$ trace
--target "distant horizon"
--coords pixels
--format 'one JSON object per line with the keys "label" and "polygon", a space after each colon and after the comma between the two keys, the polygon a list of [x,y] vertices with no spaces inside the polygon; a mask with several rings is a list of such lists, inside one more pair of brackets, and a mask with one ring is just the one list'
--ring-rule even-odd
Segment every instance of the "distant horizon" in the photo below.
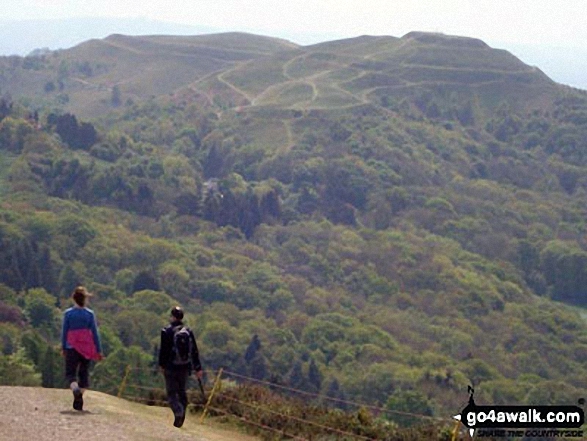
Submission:
{"label": "distant horizon", "polygon": [[[37,49],[66,50],[91,39],[100,39],[112,34],[120,34],[133,36],[154,35],[206,35],[220,33],[239,32],[287,40],[301,46],[305,46],[324,42],[358,37],[362,35],[385,36],[400,38],[408,32],[399,35],[385,34],[367,34],[345,35],[325,32],[317,33],[294,33],[286,31],[273,35],[266,32],[255,32],[249,29],[230,29],[196,25],[190,25],[139,17],[128,17],[120,18],[84,16],[86,17],[55,19],[41,19],[27,18],[15,20],[0,19],[0,56],[25,56]],[[507,50],[526,64],[537,67],[556,82],[587,91],[587,49],[560,45],[547,46],[539,44],[534,45],[487,40],[477,36],[455,34],[439,30],[433,31],[424,31],[414,28],[411,32],[433,32],[482,40],[493,48]],[[69,25],[64,33],[64,23]]]}

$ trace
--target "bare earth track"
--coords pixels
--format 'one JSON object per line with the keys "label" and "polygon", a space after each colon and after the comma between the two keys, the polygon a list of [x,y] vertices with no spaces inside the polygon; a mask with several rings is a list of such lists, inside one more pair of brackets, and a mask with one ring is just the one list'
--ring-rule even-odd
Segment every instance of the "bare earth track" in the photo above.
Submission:
{"label": "bare earth track", "polygon": [[0,387],[0,440],[21,441],[72,441],[76,440],[93,441],[188,441],[256,441],[258,438],[215,427],[211,427],[209,423],[200,424],[197,416],[188,414],[185,424],[180,430],[172,427],[172,414],[168,408],[152,407],[122,400],[106,394],[92,391],[87,392],[84,397],[86,412],[77,412],[72,409],[72,396],[70,390],[18,387]]}

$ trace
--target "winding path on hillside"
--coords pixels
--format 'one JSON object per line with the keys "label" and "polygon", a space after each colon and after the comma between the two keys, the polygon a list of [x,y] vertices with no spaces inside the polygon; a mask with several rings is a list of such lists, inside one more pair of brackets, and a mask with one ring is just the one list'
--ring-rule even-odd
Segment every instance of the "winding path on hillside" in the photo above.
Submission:
{"label": "winding path on hillside", "polygon": [[234,71],[235,71],[249,63],[251,61],[246,61],[245,63],[240,63],[236,66],[217,75],[216,77],[218,80],[237,93],[243,96],[250,102],[251,102],[255,99],[248,94],[248,93],[239,88],[235,85],[224,78],[224,76]]}

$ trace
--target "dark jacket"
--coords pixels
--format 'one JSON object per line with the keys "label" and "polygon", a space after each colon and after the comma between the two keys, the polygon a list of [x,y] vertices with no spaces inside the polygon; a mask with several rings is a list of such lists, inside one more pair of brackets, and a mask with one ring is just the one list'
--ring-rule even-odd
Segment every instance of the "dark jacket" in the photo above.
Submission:
{"label": "dark jacket", "polygon": [[[159,354],[159,366],[167,370],[173,370],[184,369],[184,366],[177,366],[172,363],[172,354],[173,344],[174,328],[178,326],[183,326],[182,321],[175,321],[161,330],[161,342]],[[189,366],[190,371],[195,370],[196,372],[202,370],[201,364],[199,358],[199,354],[195,338],[193,332],[188,327],[192,343],[192,347],[191,362]]]}

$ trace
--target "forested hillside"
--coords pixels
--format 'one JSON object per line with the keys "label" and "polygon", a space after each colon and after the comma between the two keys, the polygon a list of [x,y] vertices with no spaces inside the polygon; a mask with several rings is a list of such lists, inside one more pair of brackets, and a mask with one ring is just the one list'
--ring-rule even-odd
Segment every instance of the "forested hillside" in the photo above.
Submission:
{"label": "forested hillside", "polygon": [[[202,38],[112,37],[41,57],[3,59],[0,132],[0,381],[6,384],[62,385],[58,344],[61,313],[75,284],[84,283],[95,295],[91,303],[98,317],[107,357],[94,371],[96,388],[110,392],[127,364],[150,366],[170,306],[179,303],[188,311],[187,321],[196,332],[204,363],[303,389],[430,415],[451,416],[466,402],[466,385],[474,384],[479,403],[572,404],[587,392],[584,370],[587,359],[587,244],[585,240],[585,208],[587,201],[587,93],[561,86],[506,52],[492,49],[481,41],[433,34],[413,33],[401,38],[367,37],[302,47],[263,37],[225,35]],[[167,56],[185,60],[189,66],[149,58],[156,48],[167,45]],[[144,58],[158,67],[129,75],[127,69]],[[90,49],[111,59],[111,65],[97,57],[85,58]],[[99,84],[112,85],[99,96],[90,91]],[[61,87],[58,83],[65,62],[69,67]],[[156,381],[146,374],[141,384]]]}

